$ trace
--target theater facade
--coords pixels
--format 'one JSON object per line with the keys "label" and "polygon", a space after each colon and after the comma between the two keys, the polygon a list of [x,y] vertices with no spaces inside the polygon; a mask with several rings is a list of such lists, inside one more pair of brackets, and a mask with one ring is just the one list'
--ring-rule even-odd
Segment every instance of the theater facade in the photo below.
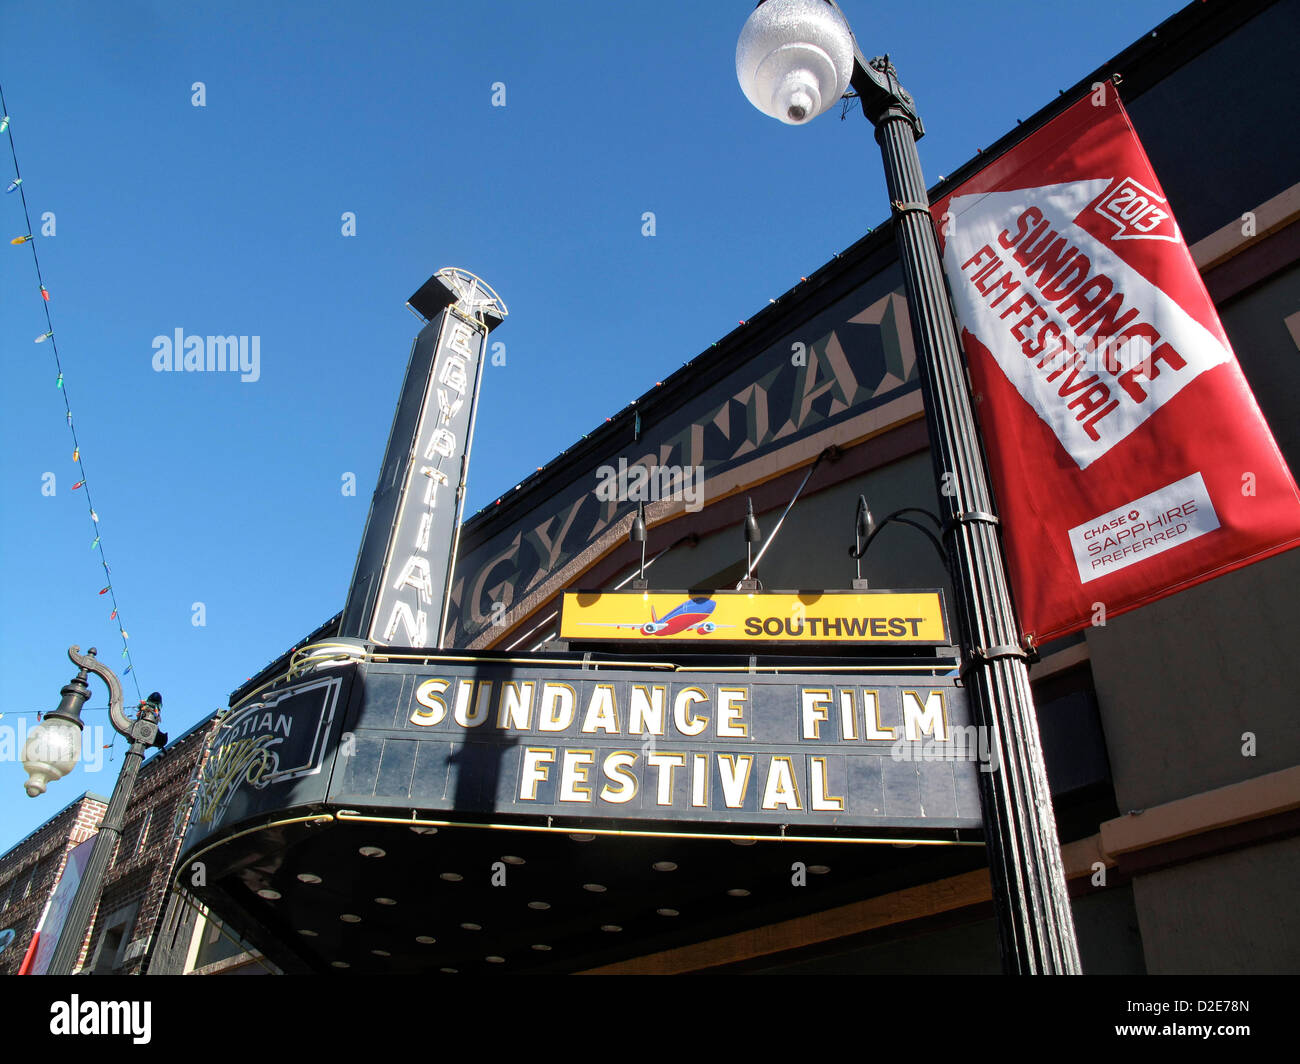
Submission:
{"label": "theater facade", "polygon": [[[979,806],[980,774],[999,770],[972,721],[946,565],[918,528],[886,528],[858,564],[860,498],[877,514],[937,508],[915,352],[891,225],[883,224],[724,338],[460,526],[459,552],[444,573],[416,552],[405,558],[409,601],[369,575],[396,555],[370,533],[423,527],[387,461],[348,606],[235,692],[192,788],[195,801],[172,881],[282,971],[330,974],[655,972],[997,972],[1000,966]],[[1300,631],[1292,606],[1300,559],[1290,551],[1036,648],[1030,674],[1082,964],[1086,973],[1294,971],[1300,961],[1300,920],[1287,902],[1300,867],[1300,747],[1286,662]],[[1300,98],[1283,92],[1300,1],[1192,4],[1045,106],[930,192],[935,201],[1103,81],[1117,84],[1260,406],[1293,473],[1300,458],[1300,145],[1277,132],[1300,126]],[[435,332],[419,351],[433,374],[450,343],[478,353],[500,316],[487,320],[460,296],[429,302],[427,284],[412,302]],[[426,421],[406,412],[422,453],[445,455]],[[446,427],[472,426],[473,402],[442,408]],[[425,585],[442,612],[421,613]],[[780,522],[780,532],[755,566],[753,557]]]}

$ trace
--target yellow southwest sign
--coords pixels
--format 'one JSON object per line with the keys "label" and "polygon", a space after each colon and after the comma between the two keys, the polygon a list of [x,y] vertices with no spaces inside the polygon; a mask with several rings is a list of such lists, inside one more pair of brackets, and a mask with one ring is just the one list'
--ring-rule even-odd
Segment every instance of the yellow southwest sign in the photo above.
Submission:
{"label": "yellow southwest sign", "polygon": [[650,642],[668,640],[703,645],[708,642],[843,644],[948,644],[941,591],[904,592],[803,592],[797,593],[735,592],[687,593],[639,592],[565,592],[562,600],[560,637],[569,640]]}

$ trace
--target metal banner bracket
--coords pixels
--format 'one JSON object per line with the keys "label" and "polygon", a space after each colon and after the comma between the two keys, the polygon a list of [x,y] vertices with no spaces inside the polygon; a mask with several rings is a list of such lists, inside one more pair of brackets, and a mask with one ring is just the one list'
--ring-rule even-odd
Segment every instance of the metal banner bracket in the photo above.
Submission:
{"label": "metal banner bracket", "polygon": [[891,202],[892,213],[896,215],[903,215],[909,213],[920,213],[930,217],[930,209],[928,205],[920,203],[895,200]]}
{"label": "metal banner bracket", "polygon": [[968,672],[977,668],[981,668],[998,660],[1009,659],[1016,659],[1027,662],[1030,660],[1030,655],[1023,647],[1013,644],[1003,644],[992,647],[972,649],[968,661],[964,663],[959,672],[960,677],[964,680]]}
{"label": "metal banner bracket", "polygon": [[982,511],[971,511],[955,515],[945,522],[941,530],[942,537],[946,540],[953,531],[963,524],[976,523],[982,523],[999,526],[1001,521],[996,515]]}

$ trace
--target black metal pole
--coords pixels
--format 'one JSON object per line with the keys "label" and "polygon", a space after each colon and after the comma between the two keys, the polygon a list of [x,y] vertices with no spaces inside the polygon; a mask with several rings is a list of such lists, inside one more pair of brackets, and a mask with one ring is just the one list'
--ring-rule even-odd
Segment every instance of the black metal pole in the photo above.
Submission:
{"label": "black metal pole", "polygon": [[123,733],[132,741],[122,764],[108,807],[100,824],[87,866],[79,883],[48,968],[49,975],[69,975],[74,973],[92,916],[99,902],[104,877],[121,835],[126,812],[145,751],[161,738],[157,727],[158,715],[155,703],[146,700],[142,705],[138,716]]}
{"label": "black metal pole", "polygon": [[882,151],[912,328],[918,344],[920,374],[932,456],[963,634],[966,668],[978,724],[988,730],[997,770],[980,772],[982,808],[1004,971],[1010,974],[1071,974],[1081,970],[1026,661],[1006,581],[998,527],[941,264],[915,141],[924,133],[910,96],[899,85],[887,57],[864,64],[859,57],[853,80]]}

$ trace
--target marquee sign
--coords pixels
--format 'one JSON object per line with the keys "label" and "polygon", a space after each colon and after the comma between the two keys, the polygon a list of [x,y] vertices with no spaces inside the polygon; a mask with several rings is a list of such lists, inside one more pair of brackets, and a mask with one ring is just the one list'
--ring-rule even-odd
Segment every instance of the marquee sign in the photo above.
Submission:
{"label": "marquee sign", "polygon": [[[295,782],[321,774],[345,677],[337,674],[314,678],[264,695],[232,711],[221,722],[195,780],[191,833],[204,834],[225,823],[235,823],[256,811],[290,803],[304,792]],[[323,780],[313,789],[323,792]]]}
{"label": "marquee sign", "polygon": [[559,634],[562,639],[578,641],[627,642],[670,642],[699,647],[710,643],[944,645],[949,641],[941,590],[927,590],[902,593],[893,591],[772,593],[766,592],[565,592],[562,598]]}
{"label": "marquee sign", "polygon": [[435,660],[426,665],[367,664],[358,666],[362,678],[343,727],[348,740],[337,760],[328,800],[349,808],[388,807],[484,817],[571,818],[619,821],[677,821],[724,832],[744,826],[947,829],[979,826],[978,771],[995,769],[994,757],[973,726],[965,692],[955,679],[923,674],[777,674],[570,668],[484,660],[472,664]]}
{"label": "marquee sign", "polygon": [[435,314],[414,344],[339,633],[387,646],[439,647],[445,624],[447,597],[453,572],[484,350],[489,329],[504,317],[505,308],[486,284],[461,270],[442,270],[412,298],[412,306]]}

